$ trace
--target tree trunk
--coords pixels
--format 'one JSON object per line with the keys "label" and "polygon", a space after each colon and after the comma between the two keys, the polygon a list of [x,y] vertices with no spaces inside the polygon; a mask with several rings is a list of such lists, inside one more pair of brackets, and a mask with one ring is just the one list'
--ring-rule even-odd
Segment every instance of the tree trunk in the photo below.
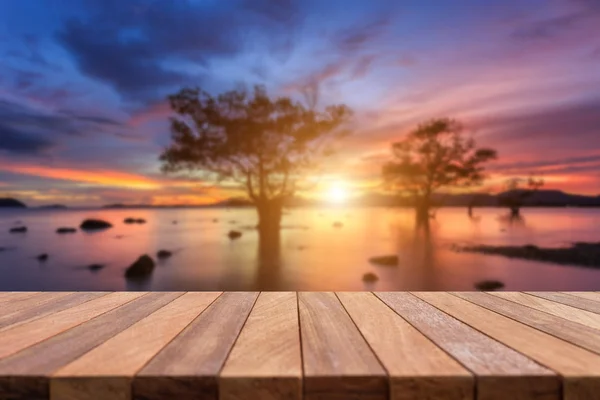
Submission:
{"label": "tree trunk", "polygon": [[429,224],[430,214],[430,206],[429,201],[425,200],[421,201],[419,201],[416,205],[416,219],[417,225]]}
{"label": "tree trunk", "polygon": [[258,201],[256,205],[258,216],[258,228],[260,237],[267,240],[267,243],[273,239],[278,237],[281,225],[281,221],[283,205],[283,200],[279,198],[267,199]]}
{"label": "tree trunk", "polygon": [[511,218],[517,219],[515,218],[520,218],[520,207],[516,206],[512,206],[510,208],[511,214]]}

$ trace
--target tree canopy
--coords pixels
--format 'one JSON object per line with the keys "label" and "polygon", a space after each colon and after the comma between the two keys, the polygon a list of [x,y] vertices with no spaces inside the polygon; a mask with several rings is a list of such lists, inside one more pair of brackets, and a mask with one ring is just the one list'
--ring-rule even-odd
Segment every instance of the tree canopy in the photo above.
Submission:
{"label": "tree canopy", "polygon": [[411,194],[423,208],[428,209],[430,204],[430,197],[436,190],[449,187],[467,187],[476,185],[481,183],[485,177],[483,164],[498,157],[496,151],[489,148],[478,148],[474,139],[465,137],[463,133],[463,126],[455,120],[447,118],[440,118],[431,120],[420,125],[401,140],[392,144],[392,150],[393,160],[385,164],[383,168],[384,181],[392,188]]}
{"label": "tree canopy", "polygon": [[327,106],[322,112],[286,97],[270,97],[263,86],[255,86],[253,90],[239,89],[214,96],[198,88],[185,88],[169,97],[170,106],[177,115],[171,119],[171,144],[160,157],[164,171],[201,170],[210,173],[217,181],[227,180],[240,184],[254,203],[271,199],[282,199],[293,195],[298,187],[298,182],[314,169],[322,159],[332,153],[332,140],[341,137],[348,132],[342,129],[352,112],[344,105]]}

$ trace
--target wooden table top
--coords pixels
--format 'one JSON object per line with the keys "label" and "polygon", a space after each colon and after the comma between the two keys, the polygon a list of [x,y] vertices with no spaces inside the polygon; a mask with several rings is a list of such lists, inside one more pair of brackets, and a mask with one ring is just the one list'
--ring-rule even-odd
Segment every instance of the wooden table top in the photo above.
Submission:
{"label": "wooden table top", "polygon": [[600,293],[596,292],[374,292],[0,292],[0,399],[183,400],[193,399],[250,400],[300,399],[321,400],[475,400],[600,400]]}

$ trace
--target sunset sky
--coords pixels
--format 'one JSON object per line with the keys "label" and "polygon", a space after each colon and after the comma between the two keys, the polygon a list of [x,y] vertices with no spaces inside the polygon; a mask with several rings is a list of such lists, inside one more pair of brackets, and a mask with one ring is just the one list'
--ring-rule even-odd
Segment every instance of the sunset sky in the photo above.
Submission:
{"label": "sunset sky", "polygon": [[389,144],[420,122],[433,117],[456,117],[472,131],[480,144],[497,148],[501,159],[491,166],[491,187],[506,177],[534,172],[545,176],[547,187],[588,194],[600,194],[600,0],[362,0],[21,0],[0,2],[0,196],[16,197],[30,204],[100,205],[114,202],[163,204],[210,202],[237,194],[230,189],[203,185],[197,180],[160,174],[158,156],[169,141],[167,95],[186,85],[197,85],[215,94],[241,84],[265,84],[271,93],[295,96],[305,87],[319,86],[320,104],[345,103],[355,110],[353,135],[340,144],[337,158],[326,167],[323,184],[342,185],[353,194],[377,189],[381,163],[388,157]]}

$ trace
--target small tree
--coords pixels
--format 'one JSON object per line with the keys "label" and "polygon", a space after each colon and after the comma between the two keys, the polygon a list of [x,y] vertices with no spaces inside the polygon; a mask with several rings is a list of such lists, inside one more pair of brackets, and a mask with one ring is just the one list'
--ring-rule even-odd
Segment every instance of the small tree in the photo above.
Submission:
{"label": "small tree", "polygon": [[384,165],[383,170],[384,180],[394,189],[409,193],[413,196],[418,224],[429,221],[429,211],[432,205],[432,195],[438,190],[442,188],[474,186],[481,183],[485,177],[483,164],[496,158],[497,154],[495,150],[486,148],[477,148],[474,139],[464,137],[462,126],[455,120],[444,118],[429,121],[420,125],[401,141],[392,144],[392,152],[394,160]]}
{"label": "small tree", "polygon": [[167,172],[182,171],[205,171],[213,180],[234,182],[243,189],[257,209],[259,220],[258,228],[261,234],[279,231],[283,205],[286,200],[293,196],[298,187],[298,182],[316,167],[322,158],[332,154],[331,141],[347,133],[341,127],[352,113],[345,105],[328,106],[323,112],[309,109],[287,97],[270,98],[263,86],[256,86],[250,93],[244,89],[230,91],[215,97],[199,89],[186,88],[169,97],[171,108],[177,115],[171,119],[171,145],[165,149],[160,158],[163,163],[163,170]]}
{"label": "small tree", "polygon": [[510,214],[511,218],[520,218],[520,211],[527,199],[528,199],[544,185],[544,180],[531,175],[526,179],[518,177],[509,179],[505,182],[505,190],[499,198],[500,205],[510,208]]}

